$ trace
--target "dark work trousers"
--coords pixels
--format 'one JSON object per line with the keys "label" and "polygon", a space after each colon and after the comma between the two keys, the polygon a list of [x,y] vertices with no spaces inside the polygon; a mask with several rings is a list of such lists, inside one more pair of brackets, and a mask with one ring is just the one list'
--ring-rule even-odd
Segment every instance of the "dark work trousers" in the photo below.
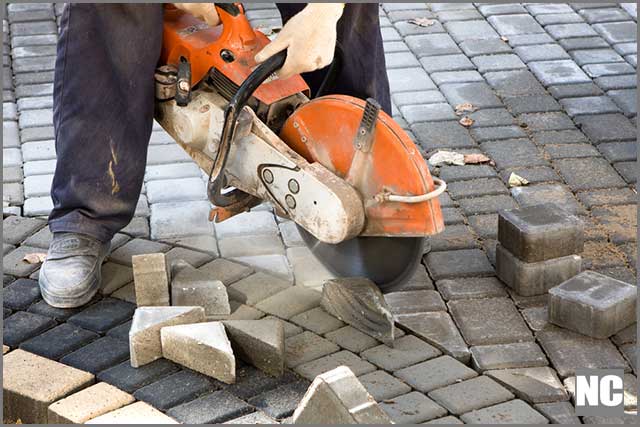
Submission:
{"label": "dark work trousers", "polygon": [[[57,162],[51,193],[54,206],[49,218],[51,232],[75,232],[89,235],[107,242],[132,219],[142,187],[149,139],[152,129],[154,105],[154,73],[159,57],[162,40],[162,6],[158,4],[68,4],[62,17],[60,37],[58,41],[54,88],[54,123],[56,142]],[[387,112],[391,111],[390,97],[378,18],[378,4],[348,4],[338,25],[338,42],[342,47],[344,59],[333,88],[328,91],[362,98],[375,97]],[[327,73],[326,69],[303,75],[315,92]],[[305,4],[278,5],[285,22],[302,8]]]}

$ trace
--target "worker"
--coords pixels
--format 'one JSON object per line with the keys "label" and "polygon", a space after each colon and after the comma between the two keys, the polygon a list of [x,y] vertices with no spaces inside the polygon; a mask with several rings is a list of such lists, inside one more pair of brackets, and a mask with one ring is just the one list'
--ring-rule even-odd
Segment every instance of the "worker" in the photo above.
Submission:
{"label": "worker", "polygon": [[[78,4],[68,3],[63,13],[55,67],[54,88],[54,121],[57,162],[51,192],[54,207],[48,220],[53,239],[39,276],[40,289],[45,301],[54,307],[67,308],[84,305],[93,298],[101,284],[101,265],[109,251],[112,237],[129,223],[133,216],[142,187],[149,139],[152,131],[154,108],[154,72],[158,63],[162,41],[163,8],[162,4]],[[281,79],[301,72],[314,95],[319,90],[333,59],[337,41],[343,52],[341,64],[331,92],[364,98],[373,97],[390,114],[390,99],[378,13],[378,3],[347,4],[329,3],[278,4],[284,26],[273,42],[256,55],[256,61],[261,62],[278,52],[287,49],[287,59],[278,74]],[[219,18],[212,3],[175,3],[176,7],[189,12],[211,25],[218,25]]]}

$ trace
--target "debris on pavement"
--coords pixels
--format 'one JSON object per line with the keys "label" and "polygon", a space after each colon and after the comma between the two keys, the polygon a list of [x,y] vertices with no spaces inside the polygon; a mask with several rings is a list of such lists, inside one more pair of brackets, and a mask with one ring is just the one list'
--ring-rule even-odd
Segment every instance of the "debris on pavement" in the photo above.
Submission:
{"label": "debris on pavement", "polygon": [[42,263],[46,260],[47,254],[45,253],[29,253],[24,256],[23,260],[28,263],[31,264],[37,264]]}
{"label": "debris on pavement", "polygon": [[473,125],[475,122],[473,119],[467,116],[465,116],[459,120],[459,124],[460,124],[465,127],[469,127]]}
{"label": "debris on pavement", "polygon": [[582,252],[584,239],[582,221],[552,203],[499,212],[498,229],[498,244],[496,248],[496,270],[498,277],[519,295],[530,296],[545,294],[551,288],[580,273],[582,262],[581,257],[577,254]]}
{"label": "debris on pavement", "polygon": [[421,18],[413,18],[408,21],[409,23],[422,27],[428,27],[433,26],[436,22],[435,20],[424,17],[419,17]]}
{"label": "debris on pavement", "polygon": [[132,263],[133,269],[136,300],[139,307],[146,306],[168,306],[170,302],[169,293],[170,273],[164,253],[154,253],[152,254],[144,254],[132,256]]}
{"label": "debris on pavement", "polygon": [[450,165],[463,166],[467,164],[481,164],[486,163],[493,164],[492,160],[487,156],[480,153],[464,154],[456,152],[443,150],[439,150],[431,155],[429,158],[428,163],[432,166]]}
{"label": "debris on pavement", "polygon": [[321,306],[330,314],[366,334],[381,341],[393,347],[394,335],[394,320],[390,309],[378,287],[369,279],[357,277],[355,278],[342,278],[332,279],[326,282],[323,287]]}
{"label": "debris on pavement", "polygon": [[382,410],[349,368],[345,366],[341,366],[316,377],[294,412],[292,420],[293,424],[392,424],[391,418]]}
{"label": "debris on pavement", "polygon": [[221,322],[204,322],[206,323],[186,324],[161,328],[161,337],[162,351],[164,358],[171,360],[190,369],[219,380],[228,384],[234,384],[236,376],[235,368],[236,364],[234,354],[229,340],[226,334],[224,326]]}
{"label": "debris on pavement", "polygon": [[285,338],[283,322],[277,318],[257,320],[236,320],[222,321],[233,348],[234,352],[238,357],[270,375],[277,377],[284,375],[285,351]]}
{"label": "debris on pavement", "polygon": [[466,102],[466,103],[459,104],[455,106],[455,111],[456,115],[461,115],[468,112],[473,112],[477,110],[477,108],[470,103]]}
{"label": "debris on pavement", "polygon": [[516,174],[517,173],[512,172],[509,177],[508,182],[509,187],[513,187],[524,186],[528,185],[530,183],[528,180],[521,176]]}
{"label": "debris on pavement", "polygon": [[202,307],[191,306],[193,307],[143,307],[137,308],[134,314],[129,334],[130,362],[132,367],[139,367],[149,363],[162,357],[162,352],[160,334],[161,327],[200,322],[205,320],[204,311]]}
{"label": "debris on pavement", "polygon": [[214,320],[218,320],[222,318],[226,318],[231,312],[226,288],[221,281],[213,279],[207,274],[195,268],[183,260],[177,260],[172,263],[171,268],[171,304],[174,306],[192,306],[197,305],[203,307],[207,319]]}
{"label": "debris on pavement", "polygon": [[593,271],[584,271],[549,291],[549,321],[556,325],[594,338],[605,339],[636,322],[636,310],[637,290],[635,286],[626,283]]}

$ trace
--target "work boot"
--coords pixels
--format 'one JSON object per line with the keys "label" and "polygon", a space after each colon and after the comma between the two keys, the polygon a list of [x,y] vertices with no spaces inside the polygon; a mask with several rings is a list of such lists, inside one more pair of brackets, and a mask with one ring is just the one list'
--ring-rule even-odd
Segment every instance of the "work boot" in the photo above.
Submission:
{"label": "work boot", "polygon": [[81,306],[90,301],[99,289],[101,282],[101,265],[110,248],[110,242],[104,243],[90,236],[77,233],[55,233],[45,261],[40,270],[39,277],[40,290],[44,300],[51,306],[59,308],[72,308]]}

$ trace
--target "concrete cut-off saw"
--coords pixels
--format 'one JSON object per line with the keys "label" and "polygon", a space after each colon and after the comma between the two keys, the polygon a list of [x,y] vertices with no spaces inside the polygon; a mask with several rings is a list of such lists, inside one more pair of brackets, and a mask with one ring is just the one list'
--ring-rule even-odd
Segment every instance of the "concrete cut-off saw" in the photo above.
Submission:
{"label": "concrete cut-off saw", "polygon": [[246,211],[266,201],[272,204],[276,214],[294,221],[311,252],[335,275],[343,277],[368,277],[382,289],[387,290],[410,279],[423,254],[424,237],[442,232],[444,226],[438,196],[446,187],[444,182],[431,176],[423,157],[408,135],[373,99],[363,100],[349,96],[331,94],[309,99],[309,88],[299,75],[280,80],[274,74],[284,63],[287,52],[280,52],[257,66],[253,57],[270,41],[267,36],[251,27],[240,3],[215,4],[222,23],[214,28],[170,5],[165,6],[162,55],[156,74],[156,120],[209,176],[207,192],[212,205],[210,219],[219,222]]}

